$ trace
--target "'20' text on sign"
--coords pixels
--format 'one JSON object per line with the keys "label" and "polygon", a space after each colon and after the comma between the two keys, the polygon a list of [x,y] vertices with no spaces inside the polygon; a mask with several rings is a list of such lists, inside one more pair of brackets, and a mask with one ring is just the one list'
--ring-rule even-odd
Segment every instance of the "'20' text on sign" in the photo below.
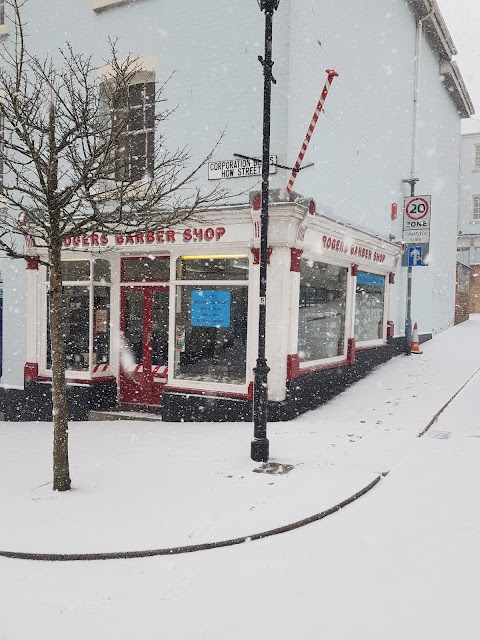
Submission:
{"label": "'20' text on sign", "polygon": [[403,224],[403,240],[407,243],[428,243],[430,236],[431,202],[431,195],[422,195],[420,196],[412,196],[404,198]]}

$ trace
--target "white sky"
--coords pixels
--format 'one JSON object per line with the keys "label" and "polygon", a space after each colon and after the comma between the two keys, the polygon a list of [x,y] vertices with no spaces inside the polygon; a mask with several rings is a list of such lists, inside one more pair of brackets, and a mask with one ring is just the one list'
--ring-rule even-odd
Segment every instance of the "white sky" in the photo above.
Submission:
{"label": "white sky", "polygon": [[462,132],[480,131],[480,4],[480,0],[438,0],[437,3],[443,15],[458,52],[455,59],[459,67],[474,105],[476,113],[470,121],[463,121]]}

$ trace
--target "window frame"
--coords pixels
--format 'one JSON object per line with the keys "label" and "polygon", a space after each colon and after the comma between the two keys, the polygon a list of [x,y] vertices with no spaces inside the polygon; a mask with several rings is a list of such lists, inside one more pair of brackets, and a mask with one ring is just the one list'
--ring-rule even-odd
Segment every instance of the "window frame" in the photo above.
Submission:
{"label": "window frame", "polygon": [[[169,364],[169,385],[173,389],[186,389],[209,391],[228,394],[238,394],[243,396],[248,392],[248,388],[253,378],[252,347],[253,342],[251,333],[252,327],[252,315],[255,304],[255,293],[252,288],[255,280],[251,271],[253,257],[244,252],[248,259],[248,278],[244,280],[185,280],[177,278],[177,260],[181,259],[184,252],[180,255],[172,256],[171,263],[170,298],[170,317]],[[220,287],[242,287],[247,289],[247,328],[245,359],[245,383],[227,383],[179,378],[175,378],[176,326],[176,304],[178,287],[189,286],[197,288]],[[219,256],[225,257],[226,252],[222,251]],[[212,250],[204,255],[213,256]],[[202,253],[198,252],[198,258],[204,257]],[[232,250],[232,255],[238,253]]]}
{"label": "window frame", "polygon": [[[65,368],[66,379],[83,380],[87,381],[97,378],[111,377],[113,373],[112,360],[112,312],[114,308],[113,293],[114,289],[112,279],[113,274],[112,263],[108,260],[111,272],[109,282],[99,281],[94,281],[94,260],[106,260],[105,256],[90,256],[83,258],[78,254],[73,255],[62,255],[62,260],[79,261],[88,261],[90,265],[90,276],[88,280],[64,281],[61,287],[77,287],[89,289],[89,338],[88,351],[89,355],[88,368],[79,370]],[[93,362],[95,329],[94,325],[95,319],[94,299],[96,287],[104,287],[109,289],[109,320],[108,339],[109,363],[100,363],[100,370],[94,371],[95,364]],[[48,347],[48,293],[49,289],[48,272],[47,267],[42,267],[42,328],[40,338],[40,375],[45,378],[52,379],[52,369],[47,367]],[[104,371],[102,365],[107,365]]]}
{"label": "window frame", "polygon": [[0,37],[4,36],[9,34],[10,31],[9,26],[6,20],[6,15],[5,4],[4,0],[0,0]]}
{"label": "window frame", "polygon": [[[128,104],[112,104],[109,109],[111,121],[115,121],[116,115],[125,111],[126,127],[121,136],[125,150],[115,149],[115,155],[112,179],[116,182],[138,182],[140,185],[145,177],[149,180],[154,179],[156,120],[156,81],[154,72],[145,72],[140,68],[128,86]],[[138,140],[144,153],[135,156],[135,144]],[[137,175],[139,162],[138,158],[143,159],[143,173]],[[133,94],[138,91],[139,95],[133,100]],[[136,127],[139,123],[142,127]]]}
{"label": "window frame", "polygon": [[358,268],[358,272],[367,273],[384,277],[383,317],[382,322],[382,336],[383,337],[369,340],[357,341],[355,337],[356,305],[357,275],[354,276],[354,288],[353,311],[352,323],[353,333],[353,337],[355,341],[356,348],[360,349],[365,348],[385,345],[387,342],[387,335],[389,303],[390,290],[389,287],[390,286],[388,274],[372,269],[365,271],[366,267],[363,266]]}
{"label": "window frame", "polygon": [[472,164],[472,170],[473,172],[478,171],[480,171],[480,142],[478,143],[473,143]]}
{"label": "window frame", "polygon": [[[344,262],[325,258],[325,256],[307,254],[303,254],[300,260],[319,262],[337,267],[346,269],[345,319],[343,342],[343,354],[326,358],[304,361],[299,360],[299,369],[301,373],[305,372],[311,369],[317,369],[328,368],[332,366],[336,366],[340,363],[345,363],[347,359],[348,345],[352,314],[352,277],[350,277],[350,265]],[[296,349],[297,355],[299,352],[300,302],[301,276],[301,269],[298,290],[298,304]]]}
{"label": "window frame", "polygon": [[[480,223],[480,193],[472,193],[471,195],[470,214],[470,222],[474,224]],[[475,218],[475,208],[476,200],[478,200],[478,216],[479,217]]]}

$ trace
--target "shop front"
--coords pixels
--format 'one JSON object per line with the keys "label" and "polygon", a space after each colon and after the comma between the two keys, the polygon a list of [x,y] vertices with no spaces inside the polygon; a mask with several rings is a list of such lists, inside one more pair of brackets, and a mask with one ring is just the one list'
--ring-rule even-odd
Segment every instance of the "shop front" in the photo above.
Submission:
{"label": "shop front", "polygon": [[[254,212],[247,206],[210,217],[211,224],[112,237],[99,234],[73,239],[64,247],[63,267],[66,350],[65,364],[72,418],[87,419],[89,409],[108,409],[118,406],[158,411],[166,421],[251,420],[253,371],[256,358],[258,315],[258,227]],[[331,396],[372,365],[394,355],[389,318],[390,291],[399,250],[396,245],[324,218],[301,204],[277,203],[271,206],[267,317],[267,357],[271,371],[269,377],[270,420],[288,419]],[[48,271],[32,262],[28,274],[29,302],[38,322],[32,323],[27,348],[30,357],[25,366],[25,388],[31,398],[40,398],[51,379],[50,340],[48,322]],[[36,416],[46,418],[48,403],[36,404]],[[330,381],[334,370],[336,385]]]}

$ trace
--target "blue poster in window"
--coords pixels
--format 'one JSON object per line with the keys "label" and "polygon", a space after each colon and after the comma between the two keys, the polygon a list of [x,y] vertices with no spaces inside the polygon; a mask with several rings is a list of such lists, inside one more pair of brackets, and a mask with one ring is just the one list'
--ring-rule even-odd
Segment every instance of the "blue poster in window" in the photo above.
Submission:
{"label": "blue poster in window", "polygon": [[357,275],[357,284],[360,284],[380,287],[384,287],[384,283],[385,277],[381,275],[378,275],[365,272],[361,272],[359,271]]}
{"label": "blue poster in window", "polygon": [[224,328],[230,326],[230,312],[231,292],[222,290],[193,290],[191,294],[191,326],[206,327],[220,327]]}

